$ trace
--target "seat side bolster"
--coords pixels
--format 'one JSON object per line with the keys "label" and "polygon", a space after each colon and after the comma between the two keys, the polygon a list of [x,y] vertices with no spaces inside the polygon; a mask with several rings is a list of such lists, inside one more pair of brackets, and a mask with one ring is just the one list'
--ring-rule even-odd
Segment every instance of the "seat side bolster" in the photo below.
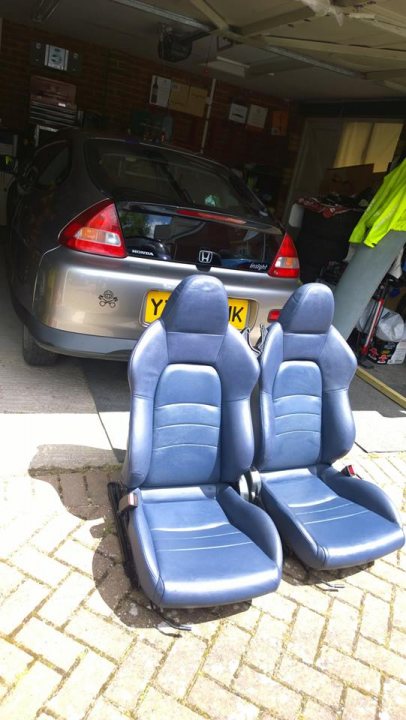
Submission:
{"label": "seat side bolster", "polygon": [[366,480],[348,477],[338,472],[333,468],[328,468],[322,475],[323,481],[335,492],[342,497],[360,505],[371,511],[376,513],[390,521],[402,526],[400,515],[391,500],[383,490],[372,483]]}
{"label": "seat side bolster", "polygon": [[278,369],[283,359],[283,333],[280,324],[276,322],[271,325],[267,335],[263,352],[260,358],[259,396],[257,400],[253,398],[253,410],[258,413],[258,427],[256,433],[255,465],[262,472],[272,467],[274,442],[275,412],[273,401],[273,388]]}
{"label": "seat side bolster", "polygon": [[326,390],[348,390],[357,368],[357,362],[354,353],[344,339],[332,325],[327,335],[325,343],[319,357],[319,363],[322,369],[323,375],[323,383]]}
{"label": "seat side bolster", "polygon": [[143,484],[149,471],[152,450],[153,410],[155,392],[161,374],[168,362],[168,355],[166,334],[160,321],[156,321],[147,328],[133,350],[128,367],[128,376],[131,397],[129,430],[126,455],[122,472],[123,484],[131,490]]}
{"label": "seat side bolster", "polygon": [[142,485],[146,478],[149,470],[151,460],[152,448],[153,402],[151,398],[138,397],[136,396],[132,398],[132,411],[130,415],[129,429],[127,451],[122,471],[123,482],[127,488],[133,489]]}
{"label": "seat side bolster", "polygon": [[302,560],[302,562],[310,567],[321,569],[325,566],[328,558],[328,550],[317,543],[315,539],[295,515],[286,503],[281,503],[276,496],[269,488],[267,483],[262,482],[261,498],[266,510],[274,521],[280,533],[282,539]]}
{"label": "seat side bolster", "polygon": [[331,463],[347,454],[352,447],[355,439],[355,425],[352,413],[347,390],[345,389],[337,389],[323,392],[322,401],[322,412],[323,416],[322,431],[322,450],[321,463]]}
{"label": "seat side bolster", "polygon": [[138,506],[135,510],[130,512],[129,527],[129,535],[134,555],[139,580],[141,585],[153,602],[159,605],[164,593],[164,585],[160,575],[157,557],[151,533],[144,510],[141,494],[139,492],[138,497]]}
{"label": "seat side bolster", "polygon": [[235,479],[249,470],[253,461],[254,449],[254,440],[250,409],[250,402],[248,398],[229,402],[223,402],[222,412],[221,445],[222,467],[222,474],[221,478],[222,482],[234,483]]}
{"label": "seat side bolster", "polygon": [[323,383],[323,395],[322,402],[323,410],[322,439],[322,448],[321,463],[331,463],[343,456],[350,450],[355,440],[355,425],[348,395],[348,390],[357,366],[354,354],[348,345],[334,327],[331,327],[327,335],[327,339],[318,361],[322,373]]}
{"label": "seat side bolster", "polygon": [[228,519],[230,523],[252,540],[267,556],[273,560],[278,569],[281,578],[283,556],[282,555],[282,547],[279,535],[273,522],[261,508],[249,503],[241,498],[234,489],[229,486],[219,492],[217,499]]}
{"label": "seat side bolster", "polygon": [[217,357],[215,367],[221,380],[222,403],[221,440],[220,446],[221,452],[221,481],[234,484],[240,476],[250,468],[253,460],[254,450],[254,439],[250,403],[250,397],[259,376],[259,367],[256,357],[238,331],[230,325],[227,330],[223,343]]}

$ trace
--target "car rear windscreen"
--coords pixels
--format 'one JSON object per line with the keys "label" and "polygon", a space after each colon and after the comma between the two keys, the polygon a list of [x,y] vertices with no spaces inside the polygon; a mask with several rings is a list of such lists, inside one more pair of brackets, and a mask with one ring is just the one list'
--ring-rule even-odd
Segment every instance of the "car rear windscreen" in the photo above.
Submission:
{"label": "car rear windscreen", "polygon": [[141,202],[146,202],[213,210],[239,216],[254,218],[264,222],[264,207],[238,177],[236,173],[226,167],[210,161],[163,147],[145,145],[133,141],[98,139],[89,139],[86,143],[86,158],[90,174],[93,180],[103,191],[117,199],[136,199]]}

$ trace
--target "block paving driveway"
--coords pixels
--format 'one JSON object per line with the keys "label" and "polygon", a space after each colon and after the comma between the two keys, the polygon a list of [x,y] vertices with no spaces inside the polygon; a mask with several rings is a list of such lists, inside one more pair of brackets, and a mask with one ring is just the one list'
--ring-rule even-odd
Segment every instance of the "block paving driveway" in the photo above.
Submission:
{"label": "block paving driveway", "polygon": [[[134,719],[197,720],[202,717],[217,720],[401,720],[406,719],[406,553],[393,554],[370,567],[341,572],[340,577],[310,573],[291,557],[286,560],[280,591],[245,604],[213,609],[171,612],[174,619],[192,624],[191,632],[176,633],[152,611],[142,593],[131,589],[124,574],[105,486],[113,473],[94,471],[84,473],[0,479],[1,514],[0,525],[0,720],[115,720]],[[371,455],[359,451],[350,458],[362,472],[387,490],[399,507],[405,504],[406,454],[395,453]]]}

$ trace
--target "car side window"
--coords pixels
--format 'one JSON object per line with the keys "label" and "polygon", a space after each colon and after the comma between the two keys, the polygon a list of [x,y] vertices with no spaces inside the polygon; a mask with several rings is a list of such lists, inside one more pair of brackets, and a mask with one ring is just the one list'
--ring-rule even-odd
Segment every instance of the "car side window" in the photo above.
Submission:
{"label": "car side window", "polygon": [[49,190],[58,185],[65,180],[69,173],[70,165],[70,151],[68,143],[64,141],[50,144],[38,150],[33,159],[23,170],[18,181],[20,186],[25,193],[30,192],[34,189]]}
{"label": "car side window", "polygon": [[55,187],[65,180],[68,175],[70,167],[70,156],[69,147],[66,142],[58,142],[43,148],[39,162],[35,163],[38,169],[37,180],[36,178],[35,186],[40,189],[51,189]]}

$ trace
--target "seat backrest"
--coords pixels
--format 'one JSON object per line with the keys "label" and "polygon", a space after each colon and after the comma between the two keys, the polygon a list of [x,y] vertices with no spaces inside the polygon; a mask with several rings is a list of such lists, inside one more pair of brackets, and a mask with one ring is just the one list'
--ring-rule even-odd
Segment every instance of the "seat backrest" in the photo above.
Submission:
{"label": "seat backrest", "polygon": [[211,484],[221,482],[233,483],[252,464],[254,445],[250,409],[250,395],[260,373],[256,358],[238,331],[228,323],[228,302],[224,287],[220,281],[210,276],[199,274],[190,276],[180,283],[170,297],[161,318],[148,327],[135,347],[129,363],[129,381],[131,393],[130,422],[127,452],[123,470],[123,481],[130,489],[141,486],[155,488]]}
{"label": "seat backrest", "polygon": [[258,446],[255,463],[260,471],[269,471],[314,466],[319,463],[329,464],[346,453],[351,447],[355,438],[355,429],[348,397],[348,389],[356,368],[355,356],[345,341],[332,325],[334,306],[333,294],[327,286],[317,283],[309,283],[299,288],[288,300],[280,315],[279,320],[270,327],[260,361],[261,370],[259,399],[260,413]]}

